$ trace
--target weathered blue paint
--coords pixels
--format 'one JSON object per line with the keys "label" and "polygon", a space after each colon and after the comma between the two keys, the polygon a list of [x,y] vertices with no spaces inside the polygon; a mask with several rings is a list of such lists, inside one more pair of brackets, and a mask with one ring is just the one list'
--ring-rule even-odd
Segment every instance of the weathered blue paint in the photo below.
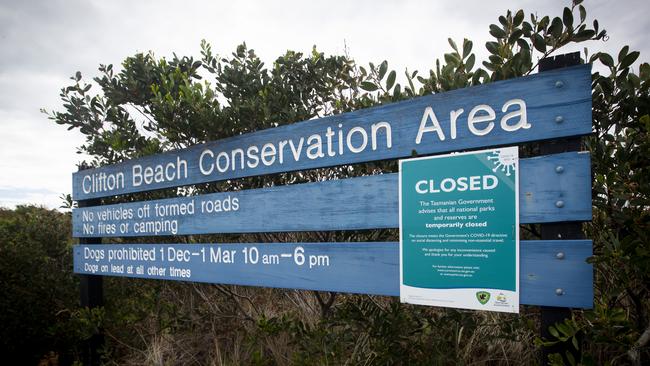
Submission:
{"label": "weathered blue paint", "polygon": [[[233,192],[218,193],[199,196],[73,209],[73,236],[78,237],[103,237],[195,234],[261,232],[398,228],[398,182],[397,173],[356,178]],[[565,153],[520,160],[520,223],[535,223],[569,221],[586,221],[591,219],[590,160],[588,153]],[[153,220],[137,218],[138,209],[148,205],[152,211],[155,205],[184,204],[194,201],[195,215],[177,215],[166,219],[177,220],[177,232],[168,230],[152,234],[134,232],[134,225],[139,222]],[[99,213],[108,210],[132,210],[134,218],[126,221],[131,226],[128,233],[107,233],[96,230],[92,233],[83,233],[83,214],[92,213],[96,223]],[[204,214],[200,213],[201,201],[223,201],[229,198],[231,202],[236,198],[239,206],[237,211]],[[107,220],[103,223],[119,223],[119,220]],[[561,199],[562,207],[556,205]],[[559,174],[557,167],[563,167]]]}
{"label": "weathered blue paint", "polygon": [[[278,127],[179,150],[73,174],[73,199],[79,200],[236,178],[282,172],[405,157],[410,156],[413,150],[422,155],[513,144],[561,137],[590,134],[591,130],[591,82],[590,65],[581,65],[542,73],[530,76],[416,98],[406,101]],[[389,149],[380,129],[376,149],[371,148],[369,140],[366,149],[357,153],[349,151],[331,156],[325,152],[323,157],[311,159],[305,156],[309,136],[318,135],[323,139],[326,129],[349,131],[357,126],[370,134],[372,124],[387,122],[391,125],[392,145]],[[267,142],[273,144],[278,151],[284,149],[284,161],[279,164],[279,157],[274,163],[267,165],[260,163],[254,168],[227,170],[222,173],[202,174],[198,166],[200,154],[207,149],[217,154],[255,145],[260,151]],[[186,160],[187,178],[183,172],[180,178],[145,185],[133,186],[133,166],[138,164],[143,167],[178,163]],[[529,128],[506,132],[500,126],[500,119],[514,109],[502,110],[505,102],[514,99],[520,99],[526,102]],[[471,133],[466,120],[471,109],[479,105],[487,105],[495,110],[494,129],[482,137]],[[122,174],[124,188],[84,193],[82,183],[85,177],[115,176]],[[426,133],[419,145],[415,142],[424,112],[429,106],[434,111],[445,136],[444,142],[435,132]],[[301,137],[305,139],[302,158],[296,161],[285,141],[293,140],[297,143]],[[453,139],[450,129],[450,112],[462,108],[464,112],[457,122],[457,136]],[[362,133],[351,134],[351,144],[357,148],[362,145]],[[336,133],[331,140],[331,146],[338,146],[339,139]],[[480,130],[486,126],[486,122],[479,122]]]}
{"label": "weathered blue paint", "polygon": [[[399,296],[399,244],[395,242],[360,242],[356,243],[285,243],[263,244],[259,243],[231,244],[131,244],[79,245],[74,247],[74,273],[130,277],[255,286],[395,296]],[[592,253],[592,242],[587,240],[565,241],[521,241],[520,284],[522,304],[582,308],[591,308],[593,304],[592,266],[585,261]],[[156,255],[156,260],[118,260],[108,261],[108,250],[122,250],[122,248],[140,248],[153,251]],[[210,260],[210,249],[235,252],[232,263],[215,263]],[[135,266],[144,265],[144,274],[111,273],[111,265],[116,266]],[[244,247],[250,254],[253,246],[258,250],[258,264],[244,263]],[[179,269],[191,269],[190,277],[173,277],[169,275],[169,266]],[[87,249],[105,252],[102,260],[84,259],[84,254]],[[297,247],[303,247],[304,262],[301,266],[297,264],[294,255]],[[263,258],[285,253],[286,257],[278,257],[277,264],[262,264]],[[151,266],[166,268],[165,275],[153,275],[146,273]],[[169,247],[173,248],[176,260],[169,262]],[[106,265],[109,269],[102,273],[100,265]],[[165,254],[165,261],[160,256],[161,248]],[[202,248],[206,252],[205,262],[201,253]],[[556,258],[559,252],[564,254],[563,259]],[[97,265],[96,273],[88,266]],[[178,252],[182,260],[186,258],[190,261],[179,261]],[[310,266],[314,262],[321,264]]]}

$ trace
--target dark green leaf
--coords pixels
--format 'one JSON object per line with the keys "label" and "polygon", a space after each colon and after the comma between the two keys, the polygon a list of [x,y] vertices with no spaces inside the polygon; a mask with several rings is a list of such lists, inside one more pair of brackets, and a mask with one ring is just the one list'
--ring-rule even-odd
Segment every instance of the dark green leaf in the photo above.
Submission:
{"label": "dark green leaf", "polygon": [[532,66],[531,57],[531,53],[529,48],[522,48],[519,53],[522,57],[521,58],[521,70],[519,70],[523,73],[527,72]]}
{"label": "dark green leaf", "polygon": [[393,69],[389,74],[387,78],[387,81],[386,86],[387,90],[390,90],[393,86],[395,82],[396,78],[396,73]]}
{"label": "dark green leaf", "polygon": [[455,66],[459,65],[461,60],[455,54],[451,53],[446,53],[448,54],[444,54],[444,58],[446,63],[451,65]]}
{"label": "dark green leaf", "polygon": [[508,40],[509,45],[510,44],[514,44],[517,40],[519,40],[523,34],[523,32],[521,29],[517,29],[513,31]]}
{"label": "dark green leaf", "polygon": [[499,46],[497,42],[487,42],[486,45],[487,50],[492,54],[499,54],[499,50],[498,48]]}
{"label": "dark green leaf", "polygon": [[497,65],[501,64],[503,60],[502,59],[500,56],[496,55],[490,55],[489,58],[490,62]]}
{"label": "dark green leaf", "polygon": [[497,70],[496,69],[495,65],[492,64],[486,61],[483,61],[483,66],[485,66],[488,70],[493,71]]}
{"label": "dark green leaf", "polygon": [[475,56],[473,53],[465,62],[465,68],[467,72],[471,71],[474,66],[475,62]]}
{"label": "dark green leaf", "polygon": [[463,54],[462,56],[464,60],[470,53],[472,49],[473,45],[472,41],[467,39],[464,39],[463,44]]}
{"label": "dark green leaf", "polygon": [[550,20],[549,16],[544,16],[538,23],[537,30],[538,32],[546,29],[550,21]]}
{"label": "dark green leaf", "polygon": [[571,9],[567,7],[565,7],[563,13],[563,19],[564,25],[568,28],[572,28],[573,26],[573,15]]}
{"label": "dark green leaf", "polygon": [[518,10],[514,17],[513,24],[513,26],[517,27],[518,26],[521,24],[524,18],[524,11],[520,9],[521,10]]}
{"label": "dark green leaf", "polygon": [[563,29],[563,25],[562,21],[559,17],[555,17],[552,21],[550,26],[548,30],[551,35],[556,38],[558,38],[561,36]]}
{"label": "dark green leaf", "polygon": [[373,83],[368,81],[365,81],[361,83],[360,86],[363,90],[370,91],[370,92],[374,91],[378,89],[378,86]]}
{"label": "dark green leaf", "polygon": [[538,51],[543,53],[546,52],[546,44],[544,38],[539,34],[537,33],[533,35],[532,40],[533,45]]}
{"label": "dark green leaf", "polygon": [[530,50],[530,46],[528,42],[524,39],[518,39],[517,42],[518,46],[522,49]]}
{"label": "dark green leaf", "polygon": [[629,51],[629,46],[626,45],[619,51],[618,56],[618,61],[620,64],[627,55]]}
{"label": "dark green leaf", "polygon": [[579,8],[580,18],[580,22],[583,23],[586,19],[586,8],[585,10],[584,6],[581,5],[577,8]]}
{"label": "dark green leaf", "polygon": [[604,64],[605,66],[612,67],[614,66],[614,61],[612,57],[609,54],[605,53],[599,53],[599,58],[600,62]]}
{"label": "dark green leaf", "polygon": [[458,49],[456,44],[453,40],[452,38],[448,38],[448,42],[454,51],[458,52]]}
{"label": "dark green leaf", "polygon": [[489,28],[490,29],[489,33],[496,38],[500,39],[506,37],[506,35],[505,31],[496,25],[495,24],[491,24]]}
{"label": "dark green leaf", "polygon": [[81,80],[82,76],[81,72],[79,71],[78,70],[75,74],[75,79],[77,82]]}
{"label": "dark green leaf", "polygon": [[620,65],[620,68],[626,68],[633,64],[638,58],[640,54],[637,50],[633,52],[629,53],[623,60]]}
{"label": "dark green leaf", "polygon": [[588,40],[592,38],[595,34],[596,33],[592,30],[585,30],[577,33],[572,39],[576,42],[580,42]]}
{"label": "dark green leaf", "polygon": [[575,358],[571,352],[567,351],[566,350],[565,354],[569,362],[569,364],[570,366],[574,366],[576,365],[576,361]]}
{"label": "dark green leaf", "polygon": [[556,325],[556,328],[561,332],[563,336],[570,336],[572,335],[571,328],[565,323],[560,323]]}
{"label": "dark green leaf", "polygon": [[650,64],[646,63],[644,63],[640,65],[639,71],[639,75],[641,79],[645,81],[646,80],[650,78]]}
{"label": "dark green leaf", "polygon": [[379,80],[382,80],[385,75],[387,71],[388,66],[387,61],[383,61],[380,65],[379,69],[379,73],[378,76]]}
{"label": "dark green leaf", "polygon": [[481,76],[479,72],[477,71],[478,72],[474,72],[472,78],[472,83],[473,85],[477,85],[480,84],[480,76]]}
{"label": "dark green leaf", "polygon": [[399,83],[398,82],[395,86],[393,93],[394,98],[395,97],[399,97],[401,94],[401,87]]}

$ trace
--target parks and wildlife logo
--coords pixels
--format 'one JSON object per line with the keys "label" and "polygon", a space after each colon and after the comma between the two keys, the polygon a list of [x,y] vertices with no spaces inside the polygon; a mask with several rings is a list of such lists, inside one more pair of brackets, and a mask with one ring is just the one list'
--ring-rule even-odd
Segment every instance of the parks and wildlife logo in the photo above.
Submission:
{"label": "parks and wildlife logo", "polygon": [[496,295],[495,300],[494,306],[499,307],[512,307],[512,306],[508,301],[507,296],[502,292],[501,292]]}
{"label": "parks and wildlife logo", "polygon": [[485,291],[480,291],[476,293],[477,300],[483,305],[484,305],[489,301],[490,297],[490,293]]}
{"label": "parks and wildlife logo", "polygon": [[501,293],[499,293],[496,297],[496,302],[504,304],[507,303],[507,299],[505,294]]}

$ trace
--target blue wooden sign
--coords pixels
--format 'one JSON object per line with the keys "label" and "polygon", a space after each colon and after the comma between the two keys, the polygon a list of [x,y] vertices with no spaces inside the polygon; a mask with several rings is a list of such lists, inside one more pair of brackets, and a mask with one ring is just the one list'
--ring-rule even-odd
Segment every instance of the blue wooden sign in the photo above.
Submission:
{"label": "blue wooden sign", "polygon": [[[315,120],[305,121],[94,169],[73,173],[73,199],[84,200],[259,175],[408,157],[414,153],[425,155],[508,145],[591,133],[591,65],[581,65],[514,79],[432,95]],[[385,174],[357,178],[110,205],[73,209],[73,236],[82,238],[299,231],[399,228],[398,174]],[[137,244],[81,245],[74,247],[75,272],[81,274],[118,276],[399,296],[399,243],[306,243],[248,244]],[[589,154],[572,152],[520,160],[519,221],[524,224],[591,220],[591,179]],[[591,308],[593,295],[592,266],[585,261],[591,254],[591,242],[585,240],[521,241],[519,277],[521,304]]]}
{"label": "blue wooden sign", "polygon": [[79,200],[258,175],[405,157],[410,156],[414,150],[420,155],[504,145],[591,133],[591,65],[582,65],[536,74],[530,76],[415,98],[410,100],[283,126],[126,162],[119,164],[73,173],[73,199]]}
{"label": "blue wooden sign", "polygon": [[[74,247],[74,273],[141,278],[299,289],[394,296],[399,296],[399,246],[397,242],[363,242],[359,243],[294,243],[272,244],[250,243],[228,244],[135,244],[79,245]],[[591,254],[591,241],[585,240],[568,241],[522,241],[520,274],[521,284],[521,304],[590,308],[593,304],[592,267],[585,261]],[[556,254],[562,252],[563,256],[559,260]]]}
{"label": "blue wooden sign", "polygon": [[[356,178],[232,192],[218,193],[196,196],[73,209],[73,236],[78,237],[112,237],[259,232],[399,228],[398,211],[398,188],[397,173]],[[584,221],[591,220],[590,159],[588,154],[572,152],[521,160],[520,197],[520,222],[527,223],[570,221]]]}

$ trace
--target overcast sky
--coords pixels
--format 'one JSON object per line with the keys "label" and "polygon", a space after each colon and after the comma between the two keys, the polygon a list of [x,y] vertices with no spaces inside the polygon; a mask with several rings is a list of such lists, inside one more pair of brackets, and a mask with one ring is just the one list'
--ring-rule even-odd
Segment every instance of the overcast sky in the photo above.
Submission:
{"label": "overcast sky", "polygon": [[[98,74],[97,65],[112,63],[117,67],[126,56],[151,50],[159,57],[173,54],[200,56],[199,45],[201,39],[209,40],[216,54],[228,55],[244,40],[268,64],[288,49],[309,52],[313,44],[328,54],[342,54],[346,45],[351,56],[362,64],[387,60],[391,69],[428,71],[449,49],[447,38],[452,36],[459,44],[464,37],[473,40],[479,61],[484,58],[489,25],[508,9],[522,8],[528,13],[557,16],[570,1],[333,1],[162,1],[0,0],[0,206],[32,203],[54,208],[61,204],[60,195],[71,192],[71,174],[82,157],[74,152],[84,140],[80,133],[55,124],[39,112],[39,108],[60,109],[59,90],[69,82],[68,78],[79,69],[87,80]],[[590,20],[597,19],[610,36],[609,41],[587,44],[592,53],[601,50],[614,52],[626,44],[641,52],[641,60],[648,61],[648,45],[650,1],[599,1],[585,1]]]}

